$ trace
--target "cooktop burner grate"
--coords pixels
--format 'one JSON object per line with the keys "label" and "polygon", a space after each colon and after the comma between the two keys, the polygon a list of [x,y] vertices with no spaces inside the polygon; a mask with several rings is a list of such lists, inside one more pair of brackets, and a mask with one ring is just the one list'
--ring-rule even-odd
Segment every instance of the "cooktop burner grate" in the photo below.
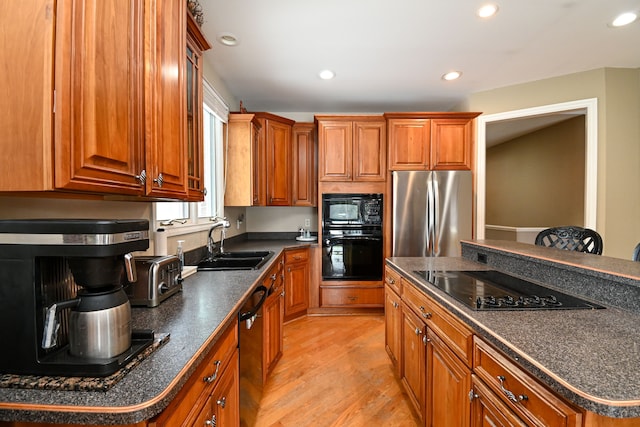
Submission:
{"label": "cooktop burner grate", "polygon": [[471,308],[475,310],[542,310],[565,309],[602,309],[606,307],[533,283],[495,270],[483,271],[422,271],[413,271],[425,280]]}

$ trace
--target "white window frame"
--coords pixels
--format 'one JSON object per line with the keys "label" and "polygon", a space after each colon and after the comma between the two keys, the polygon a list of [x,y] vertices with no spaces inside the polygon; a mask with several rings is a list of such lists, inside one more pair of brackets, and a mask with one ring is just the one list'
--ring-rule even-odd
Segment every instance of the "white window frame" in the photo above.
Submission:
{"label": "white window frame", "polygon": [[[179,218],[170,225],[163,225],[164,220],[158,220],[156,209],[158,203],[152,203],[152,222],[155,232],[159,227],[164,229],[167,237],[193,233],[209,229],[212,219],[217,216],[224,217],[224,193],[225,187],[223,143],[225,139],[223,133],[224,124],[228,122],[229,108],[211,85],[204,79],[203,84],[203,118],[214,116],[218,125],[213,130],[217,133],[213,150],[215,165],[214,169],[215,175],[212,179],[216,187],[214,193],[216,197],[216,202],[215,206],[217,211],[210,216],[198,217],[200,202],[168,202],[177,203],[187,207],[188,217],[184,218]],[[211,184],[205,181],[205,187],[211,193]],[[210,159],[205,159],[205,170]],[[205,140],[203,144],[207,144],[211,141]]]}

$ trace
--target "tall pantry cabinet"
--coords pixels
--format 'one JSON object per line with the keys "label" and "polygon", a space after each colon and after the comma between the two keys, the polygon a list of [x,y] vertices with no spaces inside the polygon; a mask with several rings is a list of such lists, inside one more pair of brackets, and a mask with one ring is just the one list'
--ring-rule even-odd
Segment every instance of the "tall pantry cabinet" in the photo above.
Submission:
{"label": "tall pantry cabinet", "polygon": [[5,91],[0,98],[0,133],[7,159],[21,167],[0,169],[0,191],[66,191],[185,199],[187,195],[187,143],[186,74],[187,14],[186,3],[163,0],[133,0],[124,5],[116,0],[82,1],[27,0],[22,2],[3,2],[1,9],[3,31],[6,43],[0,58],[12,67],[0,71],[0,90]]}

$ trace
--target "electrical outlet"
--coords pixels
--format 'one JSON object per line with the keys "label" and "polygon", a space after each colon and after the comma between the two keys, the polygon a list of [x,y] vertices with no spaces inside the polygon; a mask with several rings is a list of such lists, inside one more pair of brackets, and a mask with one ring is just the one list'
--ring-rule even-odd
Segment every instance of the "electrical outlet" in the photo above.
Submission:
{"label": "electrical outlet", "polygon": [[311,219],[307,218],[304,221],[304,226],[306,227],[310,227],[310,220]]}

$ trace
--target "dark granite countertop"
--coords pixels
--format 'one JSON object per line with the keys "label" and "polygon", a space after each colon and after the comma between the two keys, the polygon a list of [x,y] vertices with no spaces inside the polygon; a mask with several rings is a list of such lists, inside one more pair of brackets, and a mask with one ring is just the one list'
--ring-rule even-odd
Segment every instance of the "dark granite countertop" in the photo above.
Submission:
{"label": "dark granite countertop", "polygon": [[[433,297],[474,330],[474,332],[503,351],[515,362],[562,396],[581,407],[604,416],[623,418],[640,417],[640,329],[640,313],[606,304],[604,310],[509,311],[493,312],[471,310],[412,272],[416,270],[442,269],[449,270],[483,270],[496,268],[461,258],[388,258],[387,263],[427,294]],[[626,261],[591,255],[578,256],[571,252],[504,242],[481,241],[472,244],[493,250],[510,252],[509,256],[525,260],[538,259],[552,264],[566,262],[569,268],[579,268],[586,256],[588,270],[612,276],[635,277],[636,266]],[[598,281],[587,272],[585,287],[598,286]],[[619,298],[625,298],[625,286],[620,286]],[[540,282],[553,288],[554,283]]]}
{"label": "dark granite countertop", "polygon": [[276,253],[258,270],[199,272],[187,277],[183,284],[183,291],[171,297],[155,308],[132,308],[132,328],[149,328],[159,333],[170,333],[170,340],[144,360],[108,391],[61,391],[0,388],[0,421],[13,421],[88,424],[123,424],[136,423],[153,417],[168,405],[224,330],[234,319],[243,302],[257,284],[258,280],[269,268],[282,250],[288,247],[309,246],[309,244],[292,240],[250,240],[227,245],[224,249],[233,250],[253,249],[258,250],[271,250]]}

